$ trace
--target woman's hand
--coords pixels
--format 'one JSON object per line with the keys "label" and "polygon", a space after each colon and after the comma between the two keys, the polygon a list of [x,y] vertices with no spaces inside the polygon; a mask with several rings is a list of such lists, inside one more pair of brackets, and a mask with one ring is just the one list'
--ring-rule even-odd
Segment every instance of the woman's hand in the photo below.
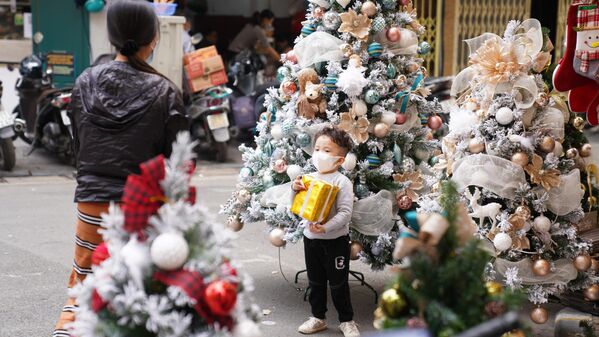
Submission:
{"label": "woman's hand", "polygon": [[292,185],[292,189],[297,192],[302,191],[306,189],[302,181],[302,177],[300,176],[298,176],[294,181]]}

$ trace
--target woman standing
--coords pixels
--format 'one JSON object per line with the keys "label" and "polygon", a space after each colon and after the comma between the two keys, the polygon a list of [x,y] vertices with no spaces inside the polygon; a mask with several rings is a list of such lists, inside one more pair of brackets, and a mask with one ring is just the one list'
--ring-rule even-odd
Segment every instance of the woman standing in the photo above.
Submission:
{"label": "woman standing", "polygon": [[[152,7],[146,2],[122,0],[111,5],[107,12],[108,39],[118,52],[114,61],[88,69],[78,78],[72,95],[71,112],[73,120],[78,171],[75,198],[78,218],[75,236],[75,256],[68,284],[69,288],[82,281],[91,273],[91,256],[95,249],[103,240],[99,232],[101,220],[100,214],[107,212],[109,203],[120,201],[127,176],[133,173],[139,173],[138,165],[160,154],[168,156],[177,133],[188,128],[188,122],[180,93],[175,85],[154,69],[148,63],[158,42],[158,19]],[[73,321],[75,301],[70,298],[63,309],[53,335],[59,337],[70,336],[64,325]]]}

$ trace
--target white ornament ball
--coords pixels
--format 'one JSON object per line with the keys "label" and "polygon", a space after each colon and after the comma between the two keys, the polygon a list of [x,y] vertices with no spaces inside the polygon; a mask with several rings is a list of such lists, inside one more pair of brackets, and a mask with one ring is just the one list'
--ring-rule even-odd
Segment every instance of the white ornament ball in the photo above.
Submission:
{"label": "white ornament ball", "polygon": [[539,232],[544,233],[549,232],[552,224],[550,219],[542,215],[535,218],[534,221],[533,225],[535,230]]}
{"label": "white ornament ball", "polygon": [[353,101],[353,105],[352,108],[354,113],[359,117],[366,115],[367,111],[367,106],[365,102],[361,100],[357,99]]}
{"label": "white ornament ball", "polygon": [[173,233],[162,233],[152,242],[150,251],[152,262],[161,269],[169,271],[178,269],[183,266],[187,259],[189,254],[189,247],[187,242],[182,235]]}
{"label": "white ornament ball", "polygon": [[427,161],[430,157],[430,153],[428,150],[424,149],[417,149],[415,152],[416,157],[420,160],[423,161]]}
{"label": "white ornament ball", "polygon": [[240,322],[234,327],[233,332],[233,337],[258,337],[262,336],[259,326],[254,322],[248,319],[247,319]]}
{"label": "white ornament ball", "polygon": [[465,109],[470,110],[468,111],[473,111],[473,112],[479,109],[479,106],[477,102],[473,101],[468,101],[465,105]]}
{"label": "white ornament ball", "polygon": [[287,172],[287,174],[292,181],[296,179],[301,173],[302,169],[299,165],[289,165],[286,172]]}
{"label": "white ornament ball", "polygon": [[513,122],[514,118],[514,114],[512,110],[507,107],[503,107],[498,110],[497,109],[496,115],[495,117],[498,123],[502,125],[507,125]]}
{"label": "white ornament ball", "polygon": [[353,153],[348,153],[345,158],[345,160],[342,166],[346,171],[351,171],[356,167],[357,163],[357,156]]}
{"label": "white ornament ball", "polygon": [[252,196],[250,191],[246,189],[242,189],[238,191],[237,196],[238,201],[244,204],[250,201],[251,197]]}
{"label": "white ornament ball", "polygon": [[508,234],[504,233],[500,233],[495,236],[493,243],[495,247],[498,251],[505,251],[511,248],[512,246],[512,240],[510,236]]}
{"label": "white ornament ball", "polygon": [[560,157],[563,153],[563,146],[560,142],[556,141],[555,143],[555,147],[553,151],[553,152],[555,156]]}
{"label": "white ornament ball", "polygon": [[272,126],[271,131],[271,135],[275,140],[279,140],[283,138],[284,136],[283,131],[281,125],[277,124],[276,124]]}
{"label": "white ornament ball", "polygon": [[381,118],[381,122],[386,124],[390,126],[393,126],[396,122],[396,114],[393,112],[388,112],[388,111],[383,113]]}
{"label": "white ornament ball", "polygon": [[285,233],[283,229],[279,228],[274,228],[269,234],[269,239],[272,245],[276,247],[281,247],[285,246],[286,241],[285,243],[284,237]]}

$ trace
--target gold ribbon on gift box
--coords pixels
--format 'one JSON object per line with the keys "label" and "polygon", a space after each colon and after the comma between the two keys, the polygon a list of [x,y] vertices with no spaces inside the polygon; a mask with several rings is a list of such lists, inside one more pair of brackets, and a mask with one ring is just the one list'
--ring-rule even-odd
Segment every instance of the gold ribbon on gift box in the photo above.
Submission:
{"label": "gold ribbon on gift box", "polygon": [[302,182],[306,189],[297,193],[292,203],[291,212],[299,216],[308,221],[312,222],[321,223],[327,219],[339,191],[339,187],[333,185],[322,180],[309,176],[302,176]]}

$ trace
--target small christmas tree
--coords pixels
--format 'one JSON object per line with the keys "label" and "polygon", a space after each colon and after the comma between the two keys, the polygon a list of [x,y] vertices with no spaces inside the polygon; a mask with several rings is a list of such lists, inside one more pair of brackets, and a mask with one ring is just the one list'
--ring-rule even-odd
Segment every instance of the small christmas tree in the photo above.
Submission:
{"label": "small christmas tree", "polygon": [[238,231],[244,224],[265,221],[269,226],[271,242],[278,246],[300,240],[304,229],[299,218],[290,212],[289,182],[298,176],[316,171],[310,161],[314,134],[326,125],[336,125],[350,134],[357,146],[345,159],[342,172],[353,181],[357,199],[351,224],[352,258],[360,258],[374,269],[381,269],[394,262],[392,251],[398,235],[397,214],[415,208],[420,196],[430,190],[437,180],[429,166],[429,161],[439,146],[430,133],[442,126],[442,119],[435,114],[441,110],[439,102],[427,101],[428,92],[423,86],[427,73],[420,55],[428,53],[432,47],[426,42],[418,42],[425,29],[419,24],[411,1],[381,0],[311,0],[302,31],[293,51],[284,56],[284,66],[279,69],[280,88],[271,88],[266,100],[267,112],[261,116],[255,150],[242,145],[244,167],[241,171],[237,192],[222,209],[230,217],[229,224]]}
{"label": "small christmas tree", "polygon": [[573,117],[557,97],[551,95],[542,75],[550,61],[552,45],[536,19],[509,23],[503,37],[488,33],[467,41],[471,49],[470,66],[456,77],[452,91],[458,98],[459,108],[452,112],[449,135],[443,139],[444,155],[440,157],[441,165],[457,184],[469,201],[472,217],[478,219],[480,234],[488,239],[496,258],[490,276],[512,288],[526,287],[530,301],[539,306],[530,314],[534,322],[543,323],[547,320],[547,312],[541,305],[551,297],[565,290],[584,289],[588,300],[599,300],[598,279],[591,267],[588,244],[578,237],[576,225],[585,217],[581,202],[585,193],[581,187],[581,170],[586,171],[575,146],[580,146],[580,130],[573,130],[573,126],[581,128],[585,121]]}
{"label": "small christmas tree", "polygon": [[71,328],[73,335],[82,337],[169,336],[226,336],[253,337],[261,335],[254,321],[257,311],[250,303],[246,292],[252,287],[247,278],[241,277],[227,257],[231,232],[218,225],[204,209],[195,203],[195,189],[189,185],[193,167],[193,147],[188,134],[180,134],[168,161],[160,156],[141,165],[141,174],[129,176],[126,184],[121,206],[111,205],[109,214],[103,215],[104,241],[93,254],[94,273],[74,290],[78,305],[76,320]]}
{"label": "small christmas tree", "polygon": [[382,295],[380,304],[375,313],[375,326],[379,329],[417,328],[429,330],[434,336],[449,337],[519,307],[522,297],[516,292],[504,289],[502,285],[493,281],[485,282],[485,270],[492,259],[479,240],[473,236],[476,229],[453,183],[444,181],[439,199],[433,201],[427,206],[439,209],[437,213],[417,213],[413,210],[406,215],[410,229],[405,229],[397,243],[395,254],[399,258],[408,258],[411,266],[400,271],[398,277]]}

